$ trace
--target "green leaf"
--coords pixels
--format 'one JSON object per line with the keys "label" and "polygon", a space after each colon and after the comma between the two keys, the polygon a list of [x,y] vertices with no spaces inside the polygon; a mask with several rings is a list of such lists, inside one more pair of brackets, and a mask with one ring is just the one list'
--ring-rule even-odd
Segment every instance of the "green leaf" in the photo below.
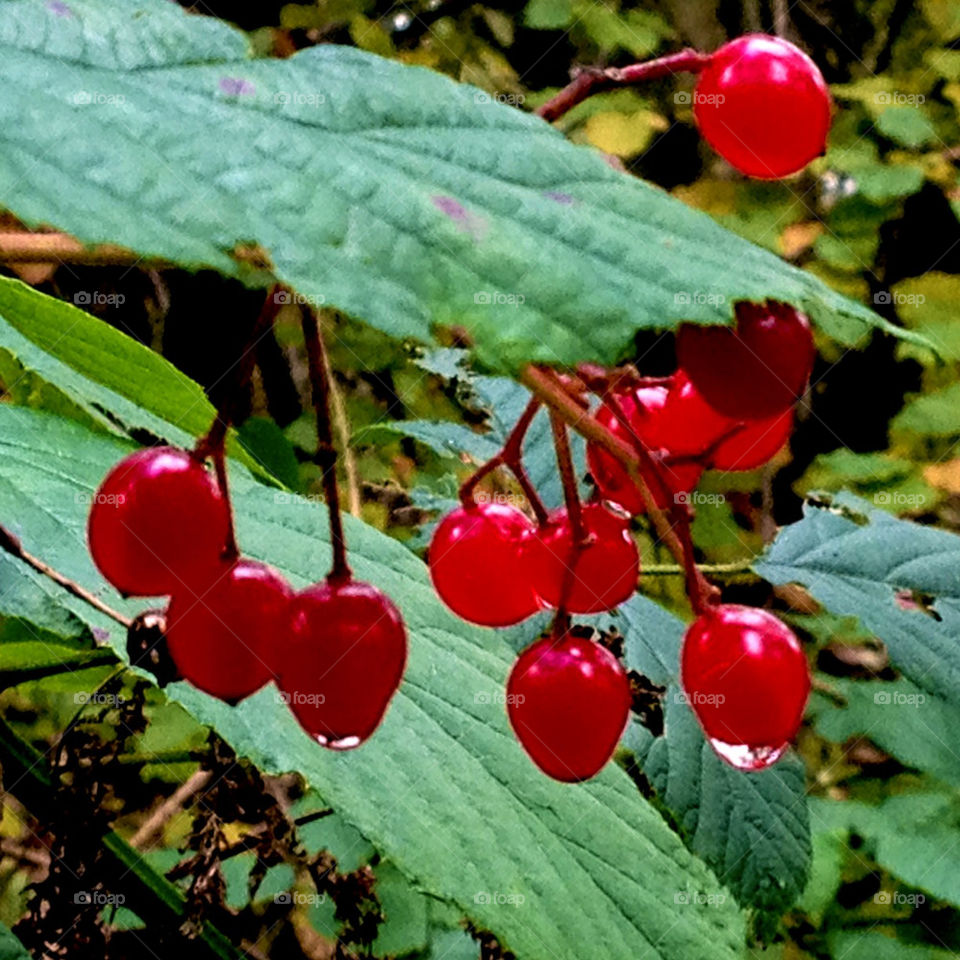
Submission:
{"label": "green leaf", "polygon": [[403,956],[426,948],[428,939],[428,898],[414,888],[399,870],[388,861],[378,865],[375,869],[376,883],[375,891],[380,902],[385,922],[378,929],[378,935],[371,948],[371,952],[379,957]]}
{"label": "green leaf", "polygon": [[4,925],[0,923],[0,960],[30,960],[30,955],[10,929]]}
{"label": "green leaf", "polygon": [[[326,303],[398,337],[428,341],[435,324],[465,328],[489,369],[510,373],[530,361],[570,364],[591,359],[609,364],[624,355],[638,329],[669,329],[681,322],[730,323],[735,300],[773,298],[794,303],[831,330],[898,329],[826,287],[819,279],[738,238],[660,190],[611,168],[596,151],[571,144],[545,122],[424,69],[325,43],[284,59],[248,59],[244,35],[221,23],[187,15],[164,0],[141,0],[135,19],[120,0],[71,0],[64,16],[58,6],[8,0],[0,5],[0,81],[17,95],[0,100],[0,120],[7,137],[0,161],[0,200],[27,223],[51,223],[89,243],[107,241],[193,268],[207,266],[259,283],[266,279],[243,253],[254,243],[268,254],[275,276],[315,302]],[[183,42],[192,25],[198,37]]]}
{"label": "green leaf", "polygon": [[779,913],[796,901],[804,887],[809,870],[811,851],[803,764],[794,756],[789,756],[770,769],[749,775],[735,770],[720,760],[706,741],[679,685],[679,658],[684,624],[648,599],[637,596],[622,606],[615,622],[625,637],[627,664],[658,685],[668,687],[664,697],[665,736],[655,737],[636,721],[630,728],[625,741],[635,752],[644,773],[680,826],[691,849],[709,863],[742,903]]}
{"label": "green leaf", "polygon": [[909,399],[903,408],[891,421],[891,429],[933,437],[951,437],[960,435],[960,383],[954,383],[949,386],[929,394],[918,394]]}
{"label": "green leaf", "polygon": [[[502,706],[475,695],[502,688],[514,654],[494,633],[460,623],[434,596],[424,564],[401,545],[348,516],[344,519],[355,572],[391,594],[402,610],[410,634],[410,659],[405,680],[379,732],[357,752],[322,751],[300,728],[272,686],[233,708],[179,682],[166,692],[267,773],[298,770],[332,806],[423,892],[455,903],[474,922],[495,932],[508,949],[532,960],[580,960],[585,956],[633,956],[639,950],[652,957],[686,960],[687,956],[739,957],[744,934],[743,919],[731,901],[703,909],[677,902],[693,892],[722,893],[717,880],[683,845],[622,771],[612,765],[587,784],[572,786],[552,782],[533,767],[510,732]],[[84,511],[75,494],[91,491],[126,448],[110,437],[92,433],[72,422],[27,409],[0,405],[0,518],[18,515],[28,547],[57,541],[56,566],[86,587],[104,590],[83,543]],[[325,513],[314,504],[274,492],[252,481],[241,466],[231,470],[240,545],[246,553],[275,565],[298,587],[323,575],[330,562]],[[489,894],[522,894],[523,907],[503,907]],[[578,910],[568,910],[570,889],[577,890]],[[56,539],[51,535],[50,505],[56,506]],[[110,642],[122,652],[122,639],[113,635]],[[16,595],[20,583],[13,579],[8,591]]]}
{"label": "green leaf", "polygon": [[[61,300],[46,296],[15,280],[0,277],[0,354],[6,353],[24,375],[28,371],[55,390],[59,403],[24,401],[62,414],[68,404],[101,428],[116,433],[147,432],[160,439],[188,447],[208,429],[215,412],[201,387],[161,356],[110,325]],[[252,466],[256,461],[237,448],[231,438],[231,451]],[[11,390],[8,372],[4,377],[4,385]]]}
{"label": "green leaf", "polygon": [[869,682],[827,677],[827,684],[845,699],[842,706],[824,697],[818,698],[819,705],[815,709],[817,731],[826,738],[841,743],[855,736],[864,735],[907,766],[929,773],[941,781],[960,787],[960,767],[957,762],[956,746],[951,737],[944,739],[944,732],[960,728],[960,707],[919,689],[916,685],[902,678],[894,682]]}
{"label": "green leaf", "polygon": [[960,648],[955,641],[960,632],[960,538],[951,533],[899,520],[851,496],[838,496],[831,506],[806,505],[804,519],[783,529],[765,556],[755,564],[755,571],[773,583],[799,582],[835,614],[857,616],[865,626],[887,645],[893,663],[922,690],[954,704],[960,702]]}
{"label": "green leaf", "polygon": [[911,944],[878,931],[848,930],[830,931],[828,935],[830,955],[833,960],[954,960],[956,955],[954,951],[920,944]]}
{"label": "green leaf", "polygon": [[[830,822],[840,824],[867,839],[877,862],[909,886],[922,890],[937,898],[960,906],[960,878],[949,854],[960,839],[960,810],[955,791],[932,789],[926,792],[889,796],[876,806],[850,801],[839,803],[818,799],[813,806],[814,816],[825,815]],[[827,813],[824,808],[829,805],[832,809]]]}
{"label": "green leaf", "polygon": [[59,646],[37,641],[18,641],[0,644],[0,689],[48,676],[116,662],[116,657],[111,649],[79,649],[74,646]]}
{"label": "green leaf", "polygon": [[524,10],[524,22],[527,27],[546,30],[561,29],[569,25],[573,17],[573,11],[572,0],[529,0]]}
{"label": "green leaf", "polygon": [[916,148],[935,140],[936,134],[932,124],[924,112],[917,106],[891,106],[882,111],[876,121],[876,128],[887,137],[907,147]]}

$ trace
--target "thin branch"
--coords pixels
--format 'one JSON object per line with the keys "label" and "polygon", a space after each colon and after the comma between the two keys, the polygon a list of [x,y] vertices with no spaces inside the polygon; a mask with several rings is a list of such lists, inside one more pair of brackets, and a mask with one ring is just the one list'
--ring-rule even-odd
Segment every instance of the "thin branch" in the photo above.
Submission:
{"label": "thin branch", "polygon": [[[623,464],[631,480],[637,487],[646,506],[646,512],[659,538],[684,568],[688,568],[683,542],[664,512],[659,508],[640,469],[635,448],[610,432],[606,427],[576,402],[553,376],[530,364],[520,373],[520,379],[543,403],[556,412],[575,430],[587,439],[600,445]],[[695,595],[703,597],[705,602],[719,593],[694,567],[692,574],[698,585]]]}
{"label": "thin branch", "polygon": [[160,833],[166,823],[176,815],[196,793],[200,792],[208,783],[212,775],[209,770],[198,770],[179,786],[173,794],[164,800],[142,824],[128,842],[131,847],[136,850],[142,849],[156,834]]}
{"label": "thin branch", "polygon": [[468,478],[460,488],[459,497],[462,503],[469,506],[475,504],[474,491],[478,483],[500,466],[507,466],[514,475],[528,500],[540,525],[546,524],[548,517],[548,513],[535,487],[530,480],[522,461],[522,445],[529,427],[541,406],[538,400],[532,399],[511,431],[499,453],[492,457]]}
{"label": "thin branch", "polygon": [[709,63],[710,56],[689,47],[676,53],[654,60],[633,64],[624,68],[607,68],[585,67],[579,69],[571,83],[535,112],[550,123],[562,116],[578,104],[592,95],[609,89],[650,81],[683,72],[698,73]]}
{"label": "thin branch", "polygon": [[103,245],[87,246],[65,233],[34,233],[9,231],[0,233],[0,263],[47,263],[92,266],[142,266],[157,267],[170,266],[164,261],[144,258],[134,252],[115,245]]}
{"label": "thin branch", "polygon": [[128,629],[133,620],[114,610],[97,597],[38,558],[24,550],[19,539],[4,527],[0,525],[0,548],[28,565],[72,594]]}
{"label": "thin branch", "polygon": [[333,442],[330,418],[330,392],[327,372],[329,368],[322,336],[314,310],[306,308],[302,314],[302,327],[306,348],[313,401],[316,413],[318,444],[317,460],[322,469],[322,476],[329,517],[333,563],[329,576],[330,581],[350,579],[351,571],[347,560],[336,472],[337,452]]}
{"label": "thin branch", "polygon": [[325,353],[327,383],[329,388],[333,425],[336,432],[345,475],[348,509],[352,516],[360,517],[362,510],[359,476],[354,449],[351,444],[350,424],[342,393],[337,384],[330,366],[329,355]]}

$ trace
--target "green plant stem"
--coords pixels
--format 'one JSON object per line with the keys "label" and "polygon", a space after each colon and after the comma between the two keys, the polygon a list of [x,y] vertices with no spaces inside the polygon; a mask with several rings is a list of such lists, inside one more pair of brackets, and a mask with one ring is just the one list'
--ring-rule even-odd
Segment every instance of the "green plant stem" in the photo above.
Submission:
{"label": "green plant stem", "polygon": [[306,348],[313,401],[316,413],[318,444],[317,460],[322,470],[322,480],[328,509],[333,562],[328,578],[334,582],[348,580],[352,574],[347,559],[336,471],[337,453],[333,440],[330,417],[330,393],[327,373],[328,365],[324,343],[316,315],[312,309],[304,309],[302,315],[302,327]]}
{"label": "green plant stem", "polygon": [[[745,573],[757,576],[753,572],[752,568],[757,558],[726,563],[712,564],[698,564],[697,569],[703,574],[713,576],[734,576]],[[685,568],[679,564],[656,564],[643,567],[642,576],[662,576],[685,575]]]}
{"label": "green plant stem", "polygon": [[566,423],[556,411],[550,411],[550,419],[559,472],[561,477],[571,534],[571,546],[566,562],[554,627],[554,637],[559,637],[568,630],[570,619],[567,607],[575,579],[577,562],[587,543],[586,531],[583,522],[582,506],[580,501],[577,480],[573,463]]}
{"label": "green plant stem", "polygon": [[702,70],[710,60],[710,56],[689,47],[676,53],[650,61],[633,64],[624,68],[607,68],[585,67],[579,69],[571,82],[535,112],[550,123],[562,116],[575,106],[592,95],[608,89],[651,81],[682,72],[696,73]]}

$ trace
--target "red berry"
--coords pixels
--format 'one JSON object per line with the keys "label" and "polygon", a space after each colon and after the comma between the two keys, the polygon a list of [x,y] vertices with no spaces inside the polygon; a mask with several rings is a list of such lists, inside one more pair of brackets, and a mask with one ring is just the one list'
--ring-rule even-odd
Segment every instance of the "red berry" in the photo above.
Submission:
{"label": "red berry", "polygon": [[166,636],[168,649],[182,677],[200,689],[227,702],[236,702],[256,691],[274,675],[272,665],[278,649],[283,649],[291,640],[293,622],[291,606],[292,590],[284,579],[273,569],[254,560],[241,559],[232,564],[224,564],[220,577],[210,587],[193,593],[185,589],[172,595],[166,618]]}
{"label": "red berry", "polygon": [[498,504],[482,504],[475,506],[461,506],[446,516],[436,529],[429,548],[429,567],[434,586],[441,599],[463,619],[486,626],[508,626],[524,620],[540,608],[522,554],[523,545],[534,534],[534,524],[517,508]]}
{"label": "red berry", "polygon": [[712,468],[723,471],[745,471],[754,469],[767,463],[781,450],[788,441],[793,429],[793,413],[792,409],[773,418],[743,423],[738,431],[727,440],[717,446],[711,455],[709,464]]}
{"label": "red berry", "polygon": [[[626,442],[631,442],[632,435],[639,438],[650,451],[667,453],[663,443],[665,431],[661,429],[662,412],[668,395],[667,387],[654,386],[621,393],[617,398],[620,407],[627,418],[628,425],[624,426],[608,406],[604,405],[596,413],[597,420]],[[590,442],[587,447],[588,466],[602,496],[633,515],[645,513],[646,506],[640,491],[618,459],[596,443]],[[661,471],[673,494],[686,493],[694,489],[703,471],[703,465],[692,462],[674,464],[664,463]],[[651,491],[657,506],[663,509],[669,505],[657,487],[652,487]]]}
{"label": "red berry", "polygon": [[[586,543],[576,558],[566,609],[570,613],[593,613],[609,610],[628,599],[635,591],[639,562],[638,551],[625,520],[615,515],[600,503],[585,504],[581,511]],[[547,525],[540,528],[525,548],[529,566],[529,577],[537,594],[545,605],[559,607],[563,587],[573,555],[574,545],[569,517],[566,508],[553,513]]]}
{"label": "red berry", "polygon": [[560,639],[544,638],[529,646],[516,661],[507,683],[508,715],[515,734],[530,757],[543,772],[560,781],[575,782],[593,777],[611,758],[627,724],[631,702],[629,681],[621,665],[611,653],[593,641],[567,634]]}
{"label": "red berry", "polygon": [[808,319],[789,305],[770,301],[764,304],[741,302],[736,305],[736,327],[683,324],[678,331],[676,343],[678,363],[709,405],[719,412],[736,420],[759,420],[771,418],[788,410],[804,392],[813,367],[815,349]]}
{"label": "red berry", "polygon": [[88,522],[88,542],[93,559],[102,574],[123,594],[152,596],[169,594],[205,579],[219,565],[229,531],[229,514],[217,485],[205,466],[185,451],[167,447],[141,449],[122,460],[108,474],[96,494]]}
{"label": "red berry", "polygon": [[[772,459],[788,440],[793,427],[793,409],[771,418],[757,421],[738,421],[720,414],[709,405],[683,371],[679,370],[670,389],[663,413],[664,422],[670,436],[671,452],[678,456],[696,456],[710,451],[705,464],[715,469],[727,471],[741,471],[757,468]],[[724,435],[729,438],[719,442]]]}
{"label": "red berry", "polygon": [[279,660],[279,685],[302,728],[322,745],[339,751],[354,748],[370,737],[380,723],[404,673],[407,656],[406,631],[399,611],[387,596],[368,583],[350,580],[343,582],[325,581],[314,585],[294,598],[295,628],[293,641]]}
{"label": "red berry", "polygon": [[831,119],[830,94],[820,70],[808,56],[788,41],[770,36],[755,34],[740,37],[724,45],[713,54],[697,81],[694,103],[695,119],[703,135],[713,148],[733,166],[749,176],[765,179],[777,179],[796,173],[825,151]]}
{"label": "red berry", "polygon": [[719,605],[711,608],[691,625],[685,635],[681,659],[682,686],[705,733],[723,758],[745,769],[759,769],[777,760],[798,731],[810,689],[809,667],[795,634],[777,618],[764,610],[736,605]]}

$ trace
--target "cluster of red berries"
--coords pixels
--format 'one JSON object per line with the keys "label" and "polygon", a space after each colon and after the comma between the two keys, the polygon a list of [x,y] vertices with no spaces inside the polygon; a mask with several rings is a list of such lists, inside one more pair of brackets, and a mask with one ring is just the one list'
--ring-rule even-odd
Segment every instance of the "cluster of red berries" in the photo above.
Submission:
{"label": "cluster of red berries", "polygon": [[693,105],[695,119],[704,137],[719,154],[738,170],[754,178],[777,179],[794,174],[824,152],[831,119],[831,100],[824,78],[815,63],[792,43],[773,36],[754,34],[740,37],[724,45],[709,57],[697,80]]}
{"label": "cluster of red berries", "polygon": [[[663,489],[651,488],[658,507],[676,509],[707,467],[729,470],[753,469],[770,459],[790,437],[794,404],[806,389],[816,352],[807,318],[787,305],[741,303],[735,328],[683,326],[677,335],[678,372],[663,383],[620,389],[598,409],[597,420],[612,434],[643,448],[657,466]],[[456,614],[473,623],[499,627],[514,624],[547,607],[565,614],[589,614],[611,609],[633,595],[640,563],[627,515],[645,512],[644,493],[621,462],[596,442],[588,443],[588,462],[601,499],[580,505],[575,519],[563,508],[536,524],[517,506],[476,502],[472,494],[440,522],[429,547],[429,567],[437,593]],[[797,639],[778,619],[762,611],[728,605],[711,605],[689,630],[684,644],[682,681],[690,703],[710,740],[726,760],[745,769],[755,769],[777,760],[799,726],[809,687],[808,669]],[[519,740],[538,767],[559,780],[581,780],[594,775],[611,757],[628,720],[631,699],[628,678],[618,660],[598,643],[565,629],[528,647],[518,658],[507,682],[508,715]]]}
{"label": "cluster of red berries", "polygon": [[168,650],[182,677],[212,695],[234,704],[274,679],[303,729],[321,744],[332,749],[348,749],[365,741],[377,728],[402,677],[407,657],[406,633],[401,616],[389,598],[373,586],[345,575],[332,576],[297,593],[276,570],[258,561],[234,555],[229,504],[216,481],[197,454],[169,447],[140,449],[113,467],[95,496],[88,523],[88,539],[92,557],[103,575],[124,595],[170,596],[165,629]]}

